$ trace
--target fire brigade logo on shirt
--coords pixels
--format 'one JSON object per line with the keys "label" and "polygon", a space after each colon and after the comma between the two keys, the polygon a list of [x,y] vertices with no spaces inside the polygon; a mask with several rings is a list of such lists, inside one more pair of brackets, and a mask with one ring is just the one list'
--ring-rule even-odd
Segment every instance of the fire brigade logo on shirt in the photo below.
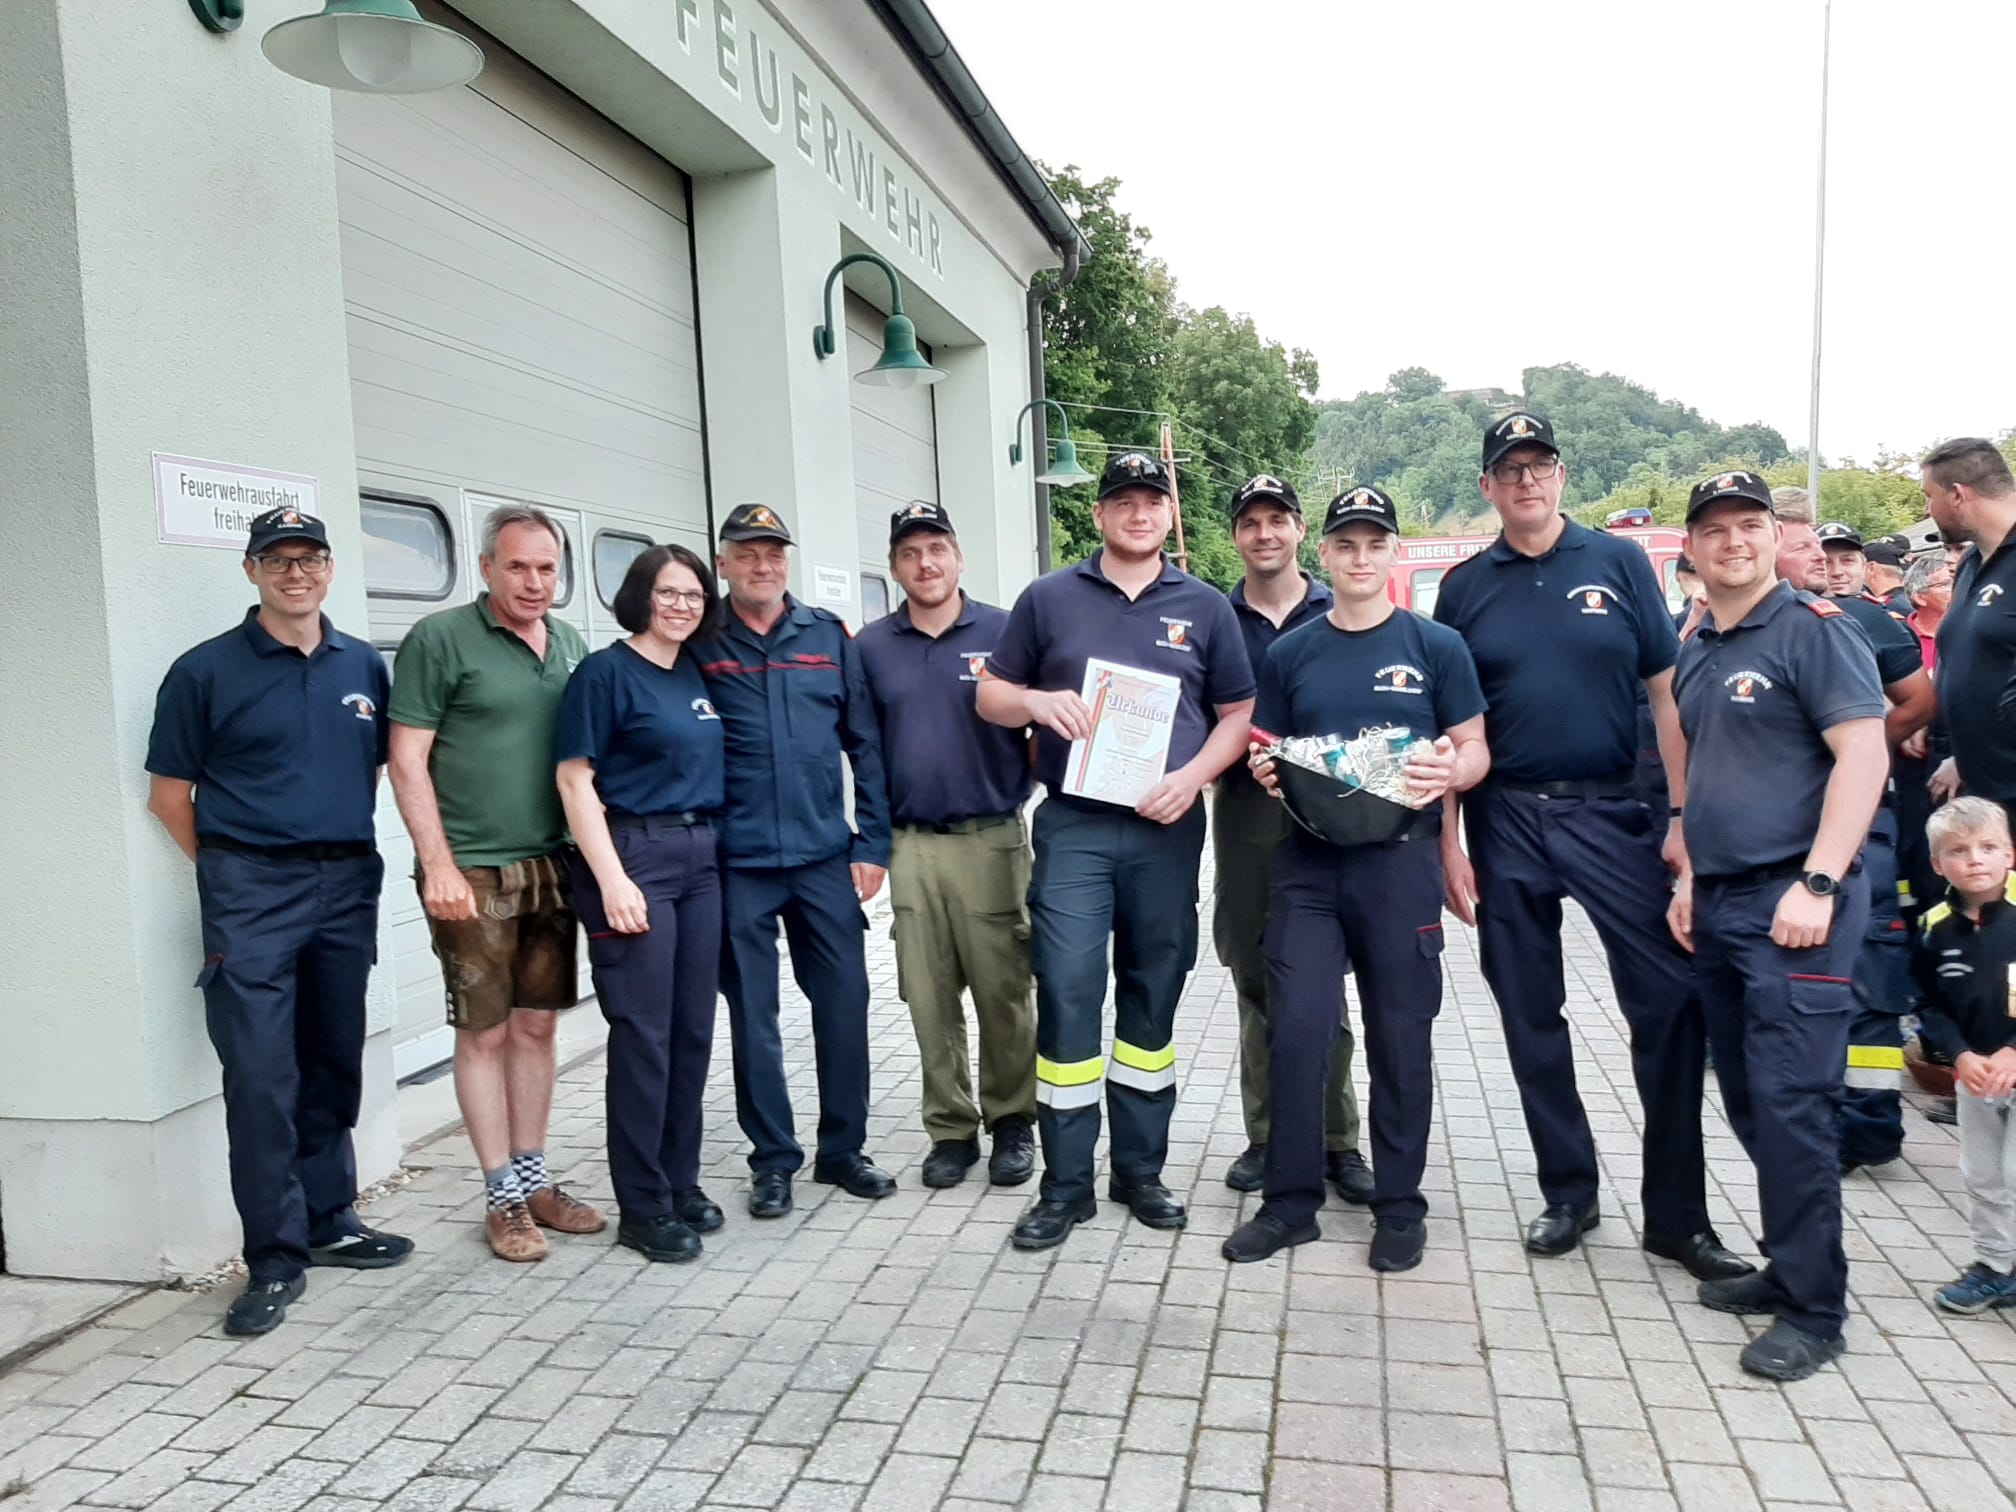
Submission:
{"label": "fire brigade logo on shirt", "polygon": [[363,693],[351,693],[343,697],[342,703],[352,708],[354,716],[360,720],[370,723],[375,717],[376,710],[374,701]]}
{"label": "fire brigade logo on shirt", "polygon": [[985,672],[989,653],[968,653],[965,657],[968,671],[961,677],[963,681],[980,681]]}
{"label": "fire brigade logo on shirt", "polygon": [[1588,584],[1570,590],[1568,597],[1579,602],[1581,613],[1585,615],[1609,615],[1609,603],[1605,600],[1614,600],[1615,596],[1613,590],[1604,585]]}
{"label": "fire brigade logo on shirt", "polygon": [[1192,622],[1185,620],[1160,617],[1165,627],[1165,637],[1157,642],[1158,646],[1189,652],[1193,650],[1187,639],[1187,632]]}
{"label": "fire brigade logo on shirt", "polygon": [[1730,689],[1730,701],[1745,704],[1754,704],[1758,690],[1769,691],[1775,686],[1767,676],[1754,670],[1742,670],[1725,678],[1724,685]]}
{"label": "fire brigade logo on shirt", "polygon": [[690,706],[691,710],[696,713],[697,718],[702,721],[719,721],[719,716],[712,705],[710,700],[704,697],[692,699]]}
{"label": "fire brigade logo on shirt", "polygon": [[1422,696],[1425,692],[1425,675],[1419,668],[1409,664],[1394,664],[1380,668],[1375,674],[1374,692]]}
{"label": "fire brigade logo on shirt", "polygon": [[1990,584],[1982,588],[1976,600],[1977,607],[1986,609],[2003,593],[2003,588],[1999,585]]}

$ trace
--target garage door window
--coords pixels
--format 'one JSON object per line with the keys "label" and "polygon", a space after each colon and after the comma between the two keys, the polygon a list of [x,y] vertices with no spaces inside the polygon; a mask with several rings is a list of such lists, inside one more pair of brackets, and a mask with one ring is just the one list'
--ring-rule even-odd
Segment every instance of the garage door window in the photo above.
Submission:
{"label": "garage door window", "polygon": [[598,531],[594,538],[592,555],[594,578],[597,596],[603,606],[613,611],[615,597],[633,560],[653,544],[649,539],[640,535],[611,531]]}
{"label": "garage door window", "polygon": [[865,625],[888,614],[890,610],[890,593],[886,581],[879,575],[864,573],[861,578],[863,621]]}
{"label": "garage door window", "polygon": [[374,598],[440,600],[447,598],[456,583],[452,531],[445,513],[431,501],[366,495],[360,499],[364,547],[364,571],[367,593]]}

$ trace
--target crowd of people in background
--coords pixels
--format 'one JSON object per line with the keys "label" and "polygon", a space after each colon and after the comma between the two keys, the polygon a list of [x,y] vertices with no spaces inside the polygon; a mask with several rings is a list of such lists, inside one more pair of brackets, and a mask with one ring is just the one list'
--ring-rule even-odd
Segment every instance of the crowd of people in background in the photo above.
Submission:
{"label": "crowd of people in background", "polygon": [[[782,1218],[805,1160],[785,1069],[778,936],[811,1009],[817,1105],[811,1178],[871,1202],[897,1187],[869,1154],[867,902],[889,887],[898,981],[917,1035],[924,1186],[955,1187],[982,1161],[998,1186],[1042,1181],[1010,1242],[1047,1250],[1096,1213],[1101,1132],[1109,1198],[1151,1229],[1183,1228],[1187,1208],[1163,1178],[1178,1084],[1176,1008],[1196,958],[1202,845],[1215,847],[1214,943],[1237,994],[1245,1148],[1223,1179],[1262,1200],[1222,1245],[1229,1262],[1257,1263],[1318,1239],[1326,1189],[1372,1212],[1371,1268],[1404,1273],[1423,1259],[1445,909],[1475,931],[1537,1165],[1528,1252],[1560,1257],[1601,1222],[1599,1157],[1576,1079],[1561,936],[1572,899],[1601,939],[1643,1109],[1640,1244],[1694,1276],[1704,1306],[1773,1320],[1741,1352],[1753,1374],[1799,1380],[1844,1348],[1843,1175],[1899,1155],[1905,1021],[1916,1012],[1925,1053],[1951,1064],[1978,1261],[1935,1299],[1955,1313],[2016,1305],[2016,921],[2008,819],[2016,810],[2016,480],[1992,443],[1955,440],[1924,458],[1922,487],[1938,543],[1872,542],[1741,468],[1701,480],[1687,503],[1686,604],[1675,614],[1640,547],[1561,513],[1570,462],[1545,417],[1515,411],[1483,434],[1478,485],[1503,525],[1491,546],[1448,571],[1430,619],[1393,602],[1398,510],[1377,487],[1341,491],[1316,521],[1324,583],[1301,566],[1310,523],[1291,484],[1260,473],[1229,501],[1244,578],[1227,596],[1170,561],[1173,479],[1154,456],[1117,454],[1098,482],[1099,550],[1030,584],[1007,611],[971,598],[951,513],[927,501],[896,511],[887,544],[904,603],[860,633],[788,592],[794,537],[771,505],[729,511],[712,562],[678,544],[639,554],[613,601],[625,638],[594,652],[551,609],[562,569],[562,531],[531,505],[495,511],[482,538],[483,596],[415,625],[394,668],[322,615],[335,564],[323,522],[286,508],[253,523],[243,570],[260,598],[240,625],[182,655],[164,678],[147,759],[153,812],[195,864],[205,956],[198,982],[220,1062],[248,1284],[224,1319],[234,1335],[277,1327],[311,1267],[397,1265],[413,1246],[359,1221],[352,1144],[382,873],[371,815],[388,765],[455,1030],[454,1086],[485,1189],[487,1240],[499,1259],[527,1263],[609,1221],[547,1168],[556,1011],[577,1001],[580,941],[608,1025],[607,1136],[617,1242],[656,1262],[693,1261],[726,1216],[701,1185],[702,1106],[719,995],[726,998],[751,1218]],[[1166,753],[1138,803],[1109,802],[1070,782],[1066,766],[1096,733],[1085,668],[1094,657],[1173,688]],[[1286,743],[1364,735],[1390,738],[1408,795],[1374,834],[1314,820],[1287,785]],[[1728,1119],[1759,1170],[1762,1269],[1732,1250],[1710,1222],[1701,1119],[1711,1062]],[[1355,1049],[1371,1092],[1362,1118],[1351,1083]]]}

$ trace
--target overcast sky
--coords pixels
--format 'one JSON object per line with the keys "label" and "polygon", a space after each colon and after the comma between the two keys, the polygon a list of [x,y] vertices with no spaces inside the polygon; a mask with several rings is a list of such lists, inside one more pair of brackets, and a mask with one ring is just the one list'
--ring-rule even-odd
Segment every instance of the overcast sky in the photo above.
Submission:
{"label": "overcast sky", "polygon": [[[1399,366],[1426,365],[1453,387],[1518,386],[1523,366],[1568,361],[1625,375],[1726,424],[1763,419],[1800,446],[1807,437],[1822,0],[1221,0],[934,0],[933,10],[1022,145],[1037,158],[1123,181],[1122,207],[1149,228],[1187,303],[1250,311],[1265,336],[1315,352],[1326,399],[1378,387]],[[2016,426],[2011,349],[2016,333],[2016,95],[2016,3],[2004,0],[1834,0],[1821,451],[1832,461]]]}

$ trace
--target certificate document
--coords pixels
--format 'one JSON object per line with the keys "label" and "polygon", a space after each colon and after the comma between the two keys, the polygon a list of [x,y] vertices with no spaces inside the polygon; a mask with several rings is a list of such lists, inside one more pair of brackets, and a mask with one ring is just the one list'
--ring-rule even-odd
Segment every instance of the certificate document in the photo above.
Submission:
{"label": "certificate document", "polygon": [[1063,788],[1065,794],[1133,808],[1164,778],[1181,685],[1176,677],[1088,658],[1081,695],[1091,714],[1091,736],[1071,743]]}

